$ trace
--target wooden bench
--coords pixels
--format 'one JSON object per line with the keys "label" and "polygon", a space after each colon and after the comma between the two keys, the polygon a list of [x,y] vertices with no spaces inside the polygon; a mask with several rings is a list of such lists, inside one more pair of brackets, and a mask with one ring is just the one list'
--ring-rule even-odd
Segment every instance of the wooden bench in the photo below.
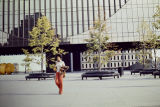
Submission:
{"label": "wooden bench", "polygon": [[131,75],[136,73],[140,73],[140,71],[144,70],[142,69],[133,69],[135,70],[131,70]]}
{"label": "wooden bench", "polygon": [[140,71],[140,77],[143,73],[143,75],[149,74],[152,74],[152,76],[154,71],[155,73],[156,69],[142,69],[144,70]]}
{"label": "wooden bench", "polygon": [[160,71],[156,71],[154,72],[153,73],[155,79],[157,77],[155,76],[159,76],[160,79]]}
{"label": "wooden bench", "polygon": [[28,80],[33,79],[38,79],[39,80],[44,79],[45,80],[47,78],[54,78],[54,73],[33,73],[31,74],[27,75],[29,76],[25,76],[26,80],[27,80],[30,79]]}
{"label": "wooden bench", "polygon": [[91,71],[84,73],[81,75],[83,81],[84,76],[87,80],[88,77],[99,77],[100,80],[102,80],[102,77],[114,77],[115,79],[115,77],[119,78],[120,74],[119,76],[119,73],[112,72],[106,71],[100,71],[102,72],[98,71]]}

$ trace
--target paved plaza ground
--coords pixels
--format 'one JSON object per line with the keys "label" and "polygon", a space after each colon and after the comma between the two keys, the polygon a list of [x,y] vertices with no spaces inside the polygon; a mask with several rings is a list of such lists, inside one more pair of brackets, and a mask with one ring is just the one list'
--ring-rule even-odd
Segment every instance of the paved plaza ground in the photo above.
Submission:
{"label": "paved plaza ground", "polygon": [[102,81],[97,78],[89,78],[86,80],[81,80],[81,76],[82,72],[76,73],[67,73],[66,77],[64,80],[64,95],[58,95],[58,89],[55,84],[53,79],[43,80],[39,81],[35,80],[31,80],[25,81],[25,74],[0,76],[0,107],[160,107],[160,78],[155,79],[152,75],[140,76],[137,74],[131,76],[129,72],[125,72],[124,76],[118,79],[108,78],[104,78]]}

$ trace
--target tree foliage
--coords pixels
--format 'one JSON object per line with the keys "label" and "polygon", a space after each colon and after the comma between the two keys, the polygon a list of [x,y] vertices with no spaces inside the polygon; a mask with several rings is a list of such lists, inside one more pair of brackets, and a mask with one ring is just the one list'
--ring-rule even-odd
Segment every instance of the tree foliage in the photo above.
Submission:
{"label": "tree foliage", "polygon": [[[98,69],[101,71],[102,64],[107,63],[108,60],[113,56],[115,52],[112,50],[110,50],[108,49],[114,46],[112,45],[108,42],[109,38],[108,30],[109,28],[107,27],[106,20],[102,20],[98,19],[98,20],[94,22],[94,24],[93,28],[90,29],[90,38],[88,39],[86,39],[87,44],[87,48],[88,48],[86,52],[87,54],[86,58],[90,56],[94,57],[92,58],[94,59],[90,59],[90,62],[97,63],[98,63]],[[95,54],[96,53],[98,54]]]}
{"label": "tree foliage", "polygon": [[[154,20],[155,18],[155,22],[153,23],[153,27],[157,30],[159,31],[160,29],[160,5],[158,5],[156,9],[156,11],[154,15],[153,16]],[[157,34],[157,36],[160,36],[160,34]]]}
{"label": "tree foliage", "polygon": [[[55,56],[57,54],[66,54],[66,52],[64,52],[64,50],[58,48],[60,43],[60,39],[55,35],[54,30],[51,25],[49,21],[46,16],[42,16],[42,17],[38,19],[36,26],[29,32],[30,36],[29,41],[29,46],[32,47],[32,52],[33,50],[34,55],[41,57],[40,63],[41,65],[41,71],[43,71],[43,66],[45,61],[44,62],[45,57],[44,59],[44,54],[48,53],[52,53],[52,56]],[[48,57],[46,60],[48,61],[51,60],[53,62],[56,60],[52,57]],[[40,61],[36,62],[39,63],[39,62]]]}
{"label": "tree foliage", "polygon": [[140,39],[140,45],[138,45],[139,50],[140,49],[143,49],[142,58],[143,56],[143,65],[145,61],[145,56],[147,52],[145,51],[148,49],[153,49],[154,53],[155,65],[154,65],[156,69],[157,61],[156,63],[157,59],[157,50],[155,49],[158,49],[160,44],[160,36],[158,32],[160,28],[160,6],[157,6],[157,9],[154,15],[153,14],[153,18],[156,20],[154,21],[156,22],[152,23],[152,26],[148,26],[150,25],[146,23],[148,22],[142,21],[142,22],[138,30],[138,32],[141,38]]}
{"label": "tree foliage", "polygon": [[28,51],[29,50],[23,49],[22,49],[24,53],[26,56],[23,60],[25,62],[21,65],[24,66],[25,66],[25,72],[31,71],[31,69],[30,65],[33,60],[33,57],[32,59]]}

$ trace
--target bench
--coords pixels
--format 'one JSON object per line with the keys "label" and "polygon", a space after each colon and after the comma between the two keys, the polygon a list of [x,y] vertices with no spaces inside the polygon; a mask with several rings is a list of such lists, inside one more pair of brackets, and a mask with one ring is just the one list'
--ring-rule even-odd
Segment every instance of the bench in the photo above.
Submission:
{"label": "bench", "polygon": [[143,73],[143,75],[149,74],[152,74],[152,76],[154,71],[155,73],[156,69],[142,69],[144,70],[140,71],[140,77]]}
{"label": "bench", "polygon": [[54,78],[54,73],[33,73],[31,74],[27,75],[29,76],[25,76],[26,80],[27,80],[30,79],[28,80],[33,79],[39,79],[37,80],[44,79],[45,80],[47,78]]}
{"label": "bench", "polygon": [[160,71],[156,71],[154,72],[153,73],[155,79],[157,77],[155,76],[159,76],[160,79]]}
{"label": "bench", "polygon": [[140,73],[140,71],[144,70],[142,69],[133,69],[135,70],[131,70],[131,76],[134,72],[134,75],[136,73]]}
{"label": "bench", "polygon": [[83,81],[84,76],[87,80],[88,77],[99,77],[100,80],[102,80],[102,77],[114,77],[115,79],[115,77],[119,78],[119,73],[117,73],[109,71],[100,71],[102,72],[98,71],[88,71],[90,72],[86,72],[81,75]]}

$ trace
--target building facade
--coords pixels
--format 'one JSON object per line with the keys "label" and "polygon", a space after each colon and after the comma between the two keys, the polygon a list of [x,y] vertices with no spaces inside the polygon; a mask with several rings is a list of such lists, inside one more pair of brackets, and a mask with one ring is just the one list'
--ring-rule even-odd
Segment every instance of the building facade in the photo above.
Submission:
{"label": "building facade", "polygon": [[[140,51],[136,50],[138,51],[132,50],[124,50],[122,51],[115,51],[115,55],[110,58],[106,63],[102,64],[102,70],[109,69],[116,69],[120,67],[122,67],[126,68],[131,66],[137,63],[137,61],[138,63],[141,57],[142,59],[142,54],[138,54],[143,52],[142,51],[142,50]],[[90,55],[88,56],[90,57],[85,57],[89,55],[85,52],[82,52],[81,55],[81,69],[84,70],[91,70],[96,68],[96,69],[98,68],[98,64],[93,62],[93,55],[98,53],[94,53]],[[151,60],[152,50],[146,50],[147,53],[149,53],[145,55],[145,59]],[[102,54],[103,56],[103,53]]]}
{"label": "building facade", "polygon": [[[98,14],[101,14],[102,19],[107,20],[108,26],[111,28],[109,32],[110,36],[110,42],[132,42],[139,41],[140,38],[137,32],[137,28],[142,21],[143,20],[147,21],[149,25],[154,21],[153,17],[152,17],[156,9],[156,5],[160,4],[160,0],[0,0],[0,41],[1,45],[5,43],[7,44],[4,46],[27,46],[27,38],[29,38],[28,33],[36,23],[37,18],[43,15],[47,16],[51,23],[53,28],[55,28],[55,33],[62,36],[61,37],[62,42],[66,42],[70,44],[85,44],[84,38],[88,38],[88,30],[92,27],[94,22],[97,18]],[[7,33],[7,38],[4,34],[4,32]],[[13,43],[16,41],[17,39],[17,43]]]}
{"label": "building facade", "polygon": [[[79,69],[88,69],[88,67],[93,67],[93,65],[85,62],[83,59],[84,54],[80,47],[85,45],[86,43],[85,39],[89,38],[89,31],[93,26],[96,19],[100,16],[102,20],[106,20],[107,25],[109,28],[109,33],[108,31],[110,37],[109,42],[124,44],[119,46],[123,49],[123,52],[119,53],[110,62],[109,67],[117,67],[121,66],[122,58],[121,60],[122,53],[126,54],[126,61],[123,62],[126,67],[135,63],[136,61],[135,57],[134,52],[130,51],[130,49],[126,49],[127,45],[140,41],[141,37],[137,31],[138,28],[143,20],[147,22],[149,26],[154,22],[154,18],[152,17],[156,10],[156,6],[160,4],[160,0],[0,0],[0,48],[9,47],[21,47],[28,46],[28,38],[30,37],[28,33],[36,24],[37,19],[43,15],[47,16],[48,20],[50,20],[52,26],[55,30],[55,35],[60,35],[61,39],[61,44],[67,44],[67,48],[71,48],[74,44],[78,50],[77,53],[75,49],[73,52],[73,58],[73,64],[76,63],[76,64],[72,66],[77,66],[79,63]],[[80,56],[77,63],[77,55]],[[107,63],[104,68],[108,67]],[[129,53],[126,52],[129,50]]]}

